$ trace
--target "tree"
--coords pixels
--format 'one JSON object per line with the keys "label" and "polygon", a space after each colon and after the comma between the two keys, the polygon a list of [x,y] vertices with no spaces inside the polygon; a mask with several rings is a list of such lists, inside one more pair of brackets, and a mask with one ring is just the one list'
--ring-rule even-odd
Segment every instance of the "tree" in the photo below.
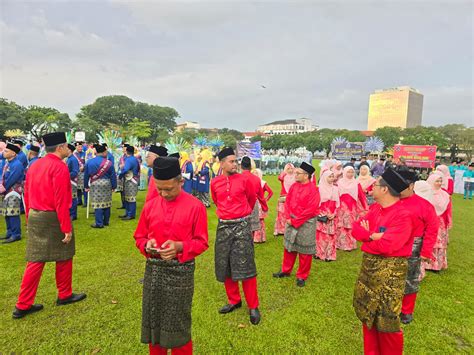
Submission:
{"label": "tree", "polygon": [[137,118],[133,118],[127,125],[126,130],[127,135],[137,137],[138,139],[142,139],[150,137],[152,130],[150,127],[150,122],[148,121],[143,121]]}
{"label": "tree", "polygon": [[394,145],[399,143],[400,142],[400,138],[402,135],[402,129],[398,127],[381,127],[383,128],[379,128],[375,131],[374,135],[378,137],[384,142],[386,150],[391,149]]}
{"label": "tree", "polygon": [[218,134],[222,137],[222,136],[227,135],[233,136],[236,141],[240,141],[244,139],[245,138],[243,134],[239,131],[232,129],[224,128],[218,130]]}
{"label": "tree", "polygon": [[25,112],[25,116],[28,123],[29,132],[38,140],[45,134],[55,131],[69,131],[72,127],[72,122],[67,113],[61,113],[56,109],[47,107],[35,106],[30,106]]}
{"label": "tree", "polygon": [[110,96],[106,96],[97,98],[94,103],[82,107],[80,111],[77,115],[78,118],[87,117],[95,121],[105,127],[110,123],[125,127],[128,122],[136,116],[134,111],[135,107],[135,102],[131,99],[122,95],[114,95]]}
{"label": "tree", "polygon": [[466,129],[466,126],[462,124],[449,124],[444,126],[438,127],[437,130],[447,139],[448,143],[447,151],[451,151],[451,160],[455,160],[458,152],[459,151],[462,138]]}
{"label": "tree", "polygon": [[404,129],[402,133],[402,143],[410,145],[435,145],[441,150],[448,148],[448,142],[446,138],[434,127],[427,127],[419,126],[417,127]]}
{"label": "tree", "polygon": [[26,109],[12,101],[8,101],[8,100],[4,98],[0,98],[0,135],[4,135],[7,130],[13,130],[18,129],[24,132],[29,131],[29,127],[28,122],[25,116]]}

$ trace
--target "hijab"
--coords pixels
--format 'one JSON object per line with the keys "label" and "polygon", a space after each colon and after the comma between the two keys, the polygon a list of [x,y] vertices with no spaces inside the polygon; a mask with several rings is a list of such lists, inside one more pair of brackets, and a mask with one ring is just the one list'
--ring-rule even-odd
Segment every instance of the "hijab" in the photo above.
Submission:
{"label": "hijab", "polygon": [[329,170],[325,170],[321,176],[319,184],[320,202],[320,207],[323,202],[329,201],[336,201],[336,207],[340,206],[339,192],[338,187],[333,184],[328,184],[327,180],[328,177],[334,173]]}
{"label": "hijab", "polygon": [[440,216],[445,212],[448,207],[450,201],[450,197],[448,193],[441,188],[437,189],[434,186],[435,181],[440,178],[444,180],[444,177],[441,172],[435,172],[429,176],[426,183],[430,184],[433,191],[433,204],[435,208],[437,215]]}
{"label": "hijab", "polygon": [[[363,165],[361,166],[360,167],[360,173],[357,179],[363,189],[365,190],[369,187],[374,183],[375,183],[376,179],[371,176],[369,167],[367,165]],[[362,174],[363,171],[367,173],[364,175]]]}
{"label": "hijab", "polygon": [[347,172],[350,170],[354,171],[354,175],[355,174],[355,170],[352,166],[348,166],[343,169],[343,176],[342,178],[338,180],[337,184],[339,189],[339,195],[341,196],[344,194],[349,194],[353,199],[357,201],[358,199],[358,181],[353,176],[351,179],[347,178]]}

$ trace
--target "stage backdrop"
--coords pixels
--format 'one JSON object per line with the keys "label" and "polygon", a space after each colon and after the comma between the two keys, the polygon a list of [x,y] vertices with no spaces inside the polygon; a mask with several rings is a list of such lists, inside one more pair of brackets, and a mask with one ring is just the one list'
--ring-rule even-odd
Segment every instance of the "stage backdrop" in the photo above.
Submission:
{"label": "stage backdrop", "polygon": [[344,161],[348,161],[353,157],[359,160],[362,156],[364,152],[364,145],[361,143],[353,143],[347,142],[349,143],[340,143],[332,145],[332,157],[338,160]]}

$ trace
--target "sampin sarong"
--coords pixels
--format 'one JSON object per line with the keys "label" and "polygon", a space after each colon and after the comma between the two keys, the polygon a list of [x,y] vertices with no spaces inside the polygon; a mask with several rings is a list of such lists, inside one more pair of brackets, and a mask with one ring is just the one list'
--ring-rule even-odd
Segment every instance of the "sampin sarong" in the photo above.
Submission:
{"label": "sampin sarong", "polygon": [[195,264],[194,260],[182,263],[175,259],[166,261],[161,259],[149,258],[146,263],[144,279],[142,306],[142,322],[141,343],[159,344],[163,348],[174,348],[183,346],[191,340],[191,312],[194,289],[194,276]]}
{"label": "sampin sarong", "polygon": [[219,220],[216,236],[215,247],[215,267],[216,279],[221,282],[224,282],[226,278],[231,278],[235,281],[244,280],[257,276],[255,260],[253,239],[249,224],[248,217],[234,220]]}
{"label": "sampin sarong", "polygon": [[399,316],[401,311],[407,272],[407,258],[397,257],[382,257],[382,256],[364,253],[360,273],[355,286],[353,302],[353,306],[356,314],[360,321],[370,329],[375,326],[378,331],[383,332],[396,332],[400,331],[400,320]]}

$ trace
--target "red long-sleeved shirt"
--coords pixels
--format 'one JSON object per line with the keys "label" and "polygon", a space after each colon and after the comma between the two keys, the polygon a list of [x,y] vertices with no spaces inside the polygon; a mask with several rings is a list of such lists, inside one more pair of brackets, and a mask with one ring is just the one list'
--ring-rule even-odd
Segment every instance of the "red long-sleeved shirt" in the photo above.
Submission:
{"label": "red long-sleeved shirt", "polygon": [[55,211],[58,217],[60,228],[63,233],[68,233],[72,231],[72,225],[69,210],[72,204],[72,189],[68,167],[60,158],[53,154],[47,154],[44,158],[40,159],[28,169],[26,177],[24,196],[26,218],[28,218],[30,208],[41,211]]}
{"label": "red long-sleeved shirt", "polygon": [[274,194],[272,189],[271,189],[267,183],[265,183],[263,187],[263,190],[264,196],[266,191],[267,195],[265,198],[266,201],[269,201],[273,195]]}
{"label": "red long-sleeved shirt", "polygon": [[151,257],[145,252],[146,243],[151,239],[155,239],[159,249],[166,240],[179,241],[183,243],[183,251],[177,254],[178,261],[182,263],[193,259],[208,249],[208,233],[206,208],[199,200],[185,192],[181,192],[174,200],[168,201],[158,195],[151,200],[147,201],[141,213],[139,221],[136,229],[134,235],[137,247],[144,256]]}
{"label": "red long-sleeved shirt", "polygon": [[216,212],[218,218],[225,220],[242,218],[250,215],[257,200],[257,194],[251,181],[241,174],[237,173],[229,176],[221,175],[212,180],[211,187],[211,192],[212,198],[217,207]]}
{"label": "red long-sleeved shirt", "polygon": [[[363,242],[361,250],[367,253],[389,257],[407,257],[411,256],[414,237],[412,231],[412,220],[409,211],[403,206],[401,201],[398,201],[391,206],[384,208],[375,202],[370,208],[366,216],[353,223],[352,236],[356,239]],[[372,233],[378,233],[383,232],[382,238],[378,240],[370,241],[369,238]],[[369,231],[363,228],[359,223],[363,220],[369,221]]]}
{"label": "red long-sleeved shirt", "polygon": [[315,185],[311,181],[305,184],[296,182],[291,187],[287,195],[285,205],[285,217],[291,221],[291,225],[295,228],[299,228],[310,219],[315,217],[318,215],[319,211],[320,198],[319,191]]}
{"label": "red long-sleeved shirt", "polygon": [[433,259],[432,251],[437,239],[437,237],[439,226],[439,221],[434,206],[429,202],[423,198],[415,194],[407,198],[401,199],[403,207],[409,211],[412,218],[413,228],[412,233],[413,237],[423,237],[423,242],[421,252],[422,257]]}
{"label": "red long-sleeved shirt", "polygon": [[261,206],[263,211],[268,211],[267,201],[264,196],[264,191],[261,184],[260,178],[253,174],[249,171],[245,169],[242,173],[242,175],[248,179],[249,179],[250,183],[252,183],[254,191],[256,191],[256,195],[259,202]]}

